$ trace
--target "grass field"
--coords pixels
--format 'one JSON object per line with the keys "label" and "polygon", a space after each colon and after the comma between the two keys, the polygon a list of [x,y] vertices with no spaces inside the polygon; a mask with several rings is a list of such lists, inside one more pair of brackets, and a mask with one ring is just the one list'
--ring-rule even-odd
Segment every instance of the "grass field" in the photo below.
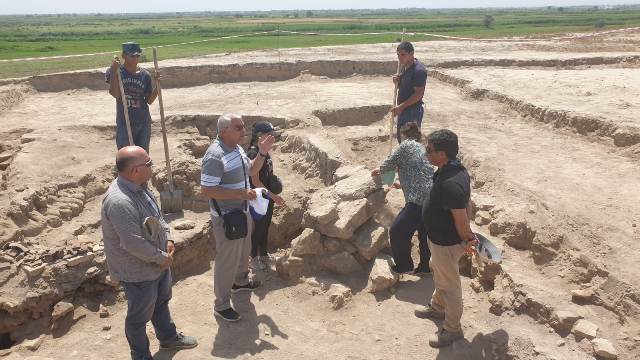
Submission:
{"label": "grass field", "polygon": [[[603,9],[590,7],[517,9],[437,10],[412,9],[396,10],[306,11],[289,11],[226,13],[198,13],[57,15],[44,15],[0,16],[0,59],[10,59],[104,52],[110,51],[117,52],[124,41],[138,41],[145,47],[171,44],[264,31],[280,30],[332,33],[353,33],[395,31],[400,33],[404,27],[408,31],[472,37],[495,37],[544,34],[640,26],[640,6]],[[236,38],[163,48],[161,54],[162,59],[197,56],[208,54],[262,49],[393,42],[399,37],[394,35],[330,36],[270,35]],[[8,62],[0,62],[0,78],[17,77],[54,72],[108,66],[112,54],[64,59]],[[489,14],[494,20],[490,27],[485,26],[484,19]],[[413,41],[435,39],[425,36],[409,37]]]}

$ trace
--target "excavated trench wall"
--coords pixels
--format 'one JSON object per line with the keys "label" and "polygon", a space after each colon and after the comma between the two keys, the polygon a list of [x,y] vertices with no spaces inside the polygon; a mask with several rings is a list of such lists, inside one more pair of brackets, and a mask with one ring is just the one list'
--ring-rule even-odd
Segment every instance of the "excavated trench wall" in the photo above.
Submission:
{"label": "excavated trench wall", "polygon": [[[394,73],[396,66],[396,61],[316,61],[306,62],[301,61],[297,62],[267,63],[253,63],[224,65],[178,66],[163,67],[161,71],[163,75],[162,84],[163,88],[181,88],[205,85],[213,83],[258,82],[284,81],[298,77],[303,72],[307,72],[312,75],[325,76],[332,78],[343,78],[353,74],[368,75],[390,75]],[[28,78],[28,82],[38,91],[45,92],[57,92],[74,89],[88,88],[94,90],[108,89],[104,79],[104,71],[95,70],[61,73],[35,76]]]}

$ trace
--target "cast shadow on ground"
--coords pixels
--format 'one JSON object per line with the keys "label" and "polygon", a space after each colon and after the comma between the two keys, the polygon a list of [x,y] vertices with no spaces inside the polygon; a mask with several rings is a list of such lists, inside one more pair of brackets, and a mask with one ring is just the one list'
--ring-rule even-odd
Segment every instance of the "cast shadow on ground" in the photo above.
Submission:
{"label": "cast shadow on ground", "polygon": [[238,323],[229,323],[216,317],[218,328],[213,344],[212,355],[217,357],[226,358],[235,358],[241,355],[249,355],[253,356],[266,350],[278,350],[278,347],[267,340],[277,336],[288,340],[288,335],[280,330],[273,320],[269,316],[264,314],[258,315],[253,304],[250,301],[251,293],[239,293],[234,295],[233,303],[238,311],[243,317]]}
{"label": "cast shadow on ground", "polygon": [[419,276],[403,276],[395,286],[395,298],[401,301],[418,305],[427,305],[434,291],[434,287],[433,278],[431,274]]}
{"label": "cast shadow on ground", "polygon": [[455,342],[451,345],[439,350],[436,360],[492,360],[503,359],[508,356],[506,353],[508,348],[509,336],[505,330],[500,329],[488,334],[477,333],[470,342],[467,338]]}

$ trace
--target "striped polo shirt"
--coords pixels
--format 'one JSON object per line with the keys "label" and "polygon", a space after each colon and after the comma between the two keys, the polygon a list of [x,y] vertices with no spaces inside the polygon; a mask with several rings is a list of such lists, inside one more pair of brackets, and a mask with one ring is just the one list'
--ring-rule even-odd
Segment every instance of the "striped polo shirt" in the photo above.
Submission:
{"label": "striped polo shirt", "polygon": [[[220,186],[226,189],[238,189],[249,188],[249,179],[250,161],[242,147],[237,144],[235,148],[231,148],[225,145],[222,140],[216,138],[208,148],[202,160],[201,186],[208,187]],[[219,206],[224,214],[237,209],[243,209],[244,204],[244,200],[217,200]],[[211,212],[213,216],[219,216],[214,207],[212,199],[209,201]],[[244,171],[242,164],[244,161]]]}

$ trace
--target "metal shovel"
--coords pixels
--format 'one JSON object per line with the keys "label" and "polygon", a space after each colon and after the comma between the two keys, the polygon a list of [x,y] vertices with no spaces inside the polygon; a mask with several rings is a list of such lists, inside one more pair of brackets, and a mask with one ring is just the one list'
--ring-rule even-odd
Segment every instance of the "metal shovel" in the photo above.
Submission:
{"label": "metal shovel", "polygon": [[[161,210],[163,214],[181,212],[183,209],[183,194],[181,190],[175,190],[174,185],[169,154],[165,123],[165,119],[162,96],[160,82],[157,78],[158,100],[160,109],[161,125],[163,140],[169,191],[162,191],[160,194]],[[157,52],[155,46],[153,49],[153,57],[155,70],[158,71]]]}

